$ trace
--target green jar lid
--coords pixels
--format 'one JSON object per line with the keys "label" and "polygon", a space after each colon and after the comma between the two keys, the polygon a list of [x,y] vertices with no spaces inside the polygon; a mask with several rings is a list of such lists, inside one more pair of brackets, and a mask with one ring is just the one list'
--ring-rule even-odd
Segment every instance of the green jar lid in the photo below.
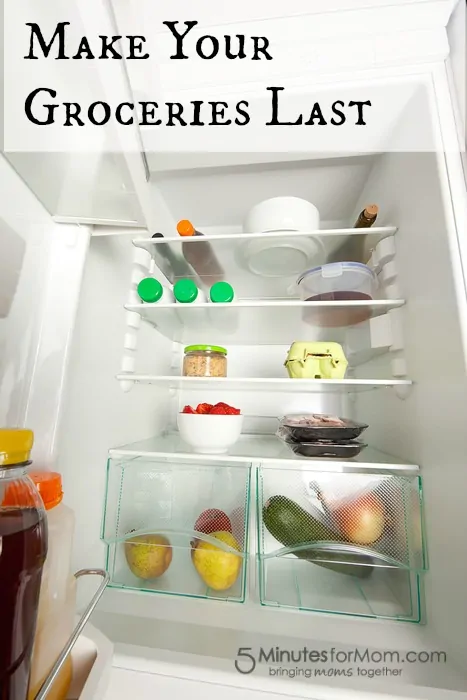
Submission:
{"label": "green jar lid", "polygon": [[221,281],[215,283],[210,290],[210,298],[213,303],[228,303],[233,301],[234,295],[234,291],[231,285],[225,281]]}
{"label": "green jar lid", "polygon": [[175,298],[178,302],[183,303],[191,303],[195,301],[198,295],[198,290],[195,283],[190,279],[181,279],[176,282],[173,290]]}
{"label": "green jar lid", "polygon": [[219,346],[205,345],[193,345],[185,347],[184,352],[185,354],[191,352],[202,351],[213,352],[217,352],[222,354],[227,355],[227,350],[224,348]]}
{"label": "green jar lid", "polygon": [[163,288],[160,282],[154,278],[150,277],[143,279],[138,285],[137,292],[143,302],[150,303],[158,302],[161,298],[163,293]]}

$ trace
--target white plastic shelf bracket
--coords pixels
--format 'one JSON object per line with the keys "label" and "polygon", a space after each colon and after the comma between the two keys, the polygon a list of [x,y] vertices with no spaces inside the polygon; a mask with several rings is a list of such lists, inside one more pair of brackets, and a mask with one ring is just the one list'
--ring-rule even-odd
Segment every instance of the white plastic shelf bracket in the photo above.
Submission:
{"label": "white plastic shelf bracket", "polygon": [[[135,356],[138,345],[138,333],[141,322],[141,317],[136,312],[126,311],[126,324],[127,328],[124,338],[123,349],[123,353],[121,365],[121,372],[125,374],[132,375],[135,371]],[[128,298],[128,303],[138,303],[140,300],[137,293],[137,288],[140,281],[145,277],[151,274],[153,270],[154,264],[148,252],[140,248],[134,248],[130,288]],[[119,379],[121,389],[125,392],[129,392],[134,387],[134,382],[123,379]]]}

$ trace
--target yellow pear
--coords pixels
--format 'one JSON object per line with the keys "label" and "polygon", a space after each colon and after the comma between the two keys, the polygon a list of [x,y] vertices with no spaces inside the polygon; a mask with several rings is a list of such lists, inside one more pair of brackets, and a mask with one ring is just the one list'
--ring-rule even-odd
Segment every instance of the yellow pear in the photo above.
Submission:
{"label": "yellow pear", "polygon": [[[200,539],[192,552],[192,561],[199,575],[206,585],[214,590],[222,591],[231,587],[237,579],[242,567],[242,557],[234,552],[226,550],[211,543]],[[226,531],[219,531],[211,534],[211,536],[235,550],[240,551],[240,547],[231,533]]]}
{"label": "yellow pear", "polygon": [[147,580],[160,577],[169,567],[172,560],[172,549],[169,539],[163,535],[153,534],[134,536],[125,542],[125,554],[128,565],[133,574],[139,578]]}

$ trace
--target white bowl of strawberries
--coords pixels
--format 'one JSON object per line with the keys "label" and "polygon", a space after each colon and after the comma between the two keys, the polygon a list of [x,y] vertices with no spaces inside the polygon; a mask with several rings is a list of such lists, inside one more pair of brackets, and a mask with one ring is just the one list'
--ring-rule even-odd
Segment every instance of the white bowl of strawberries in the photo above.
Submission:
{"label": "white bowl of strawberries", "polygon": [[225,454],[238,440],[241,434],[243,423],[243,415],[241,415],[240,410],[220,401],[216,405],[205,403],[198,404],[196,409],[190,406],[185,406],[182,412],[178,414],[177,420],[179,432],[182,439],[191,446],[195,453],[204,454]]}

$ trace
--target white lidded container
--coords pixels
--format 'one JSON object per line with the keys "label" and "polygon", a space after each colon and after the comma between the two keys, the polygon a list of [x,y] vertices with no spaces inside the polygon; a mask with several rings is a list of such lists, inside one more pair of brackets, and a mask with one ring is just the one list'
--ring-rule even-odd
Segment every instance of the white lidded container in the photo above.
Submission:
{"label": "white lidded container", "polygon": [[[31,674],[28,700],[32,700],[36,695],[68,640],[74,628],[76,593],[76,581],[71,572],[71,557],[75,523],[74,511],[62,503],[63,496],[61,475],[55,472],[36,471],[29,474],[40,494],[47,512],[48,534],[48,551],[42,575],[38,614],[32,661]],[[54,682],[48,695],[48,700],[62,700],[66,698],[72,675],[71,655]]]}
{"label": "white lidded container", "polygon": [[308,237],[293,237],[293,232],[302,232],[306,233],[318,230],[320,226],[320,217],[318,209],[309,201],[296,197],[277,197],[257,203],[246,216],[243,227],[244,233],[290,233],[290,236],[255,240],[245,243],[244,258],[251,273],[264,277],[284,277],[296,275],[308,265],[321,262],[325,259],[323,243],[318,236]]}
{"label": "white lidded container", "polygon": [[351,262],[339,262],[320,266],[304,272],[297,280],[298,291],[302,300],[307,301],[369,301],[375,298],[378,288],[377,276],[369,267],[361,263]]}
{"label": "white lidded container", "polygon": [[320,228],[320,217],[318,209],[311,203],[306,200],[296,197],[285,196],[277,197],[262,201],[254,206],[247,215],[244,224],[244,232],[259,232],[316,230]]}

